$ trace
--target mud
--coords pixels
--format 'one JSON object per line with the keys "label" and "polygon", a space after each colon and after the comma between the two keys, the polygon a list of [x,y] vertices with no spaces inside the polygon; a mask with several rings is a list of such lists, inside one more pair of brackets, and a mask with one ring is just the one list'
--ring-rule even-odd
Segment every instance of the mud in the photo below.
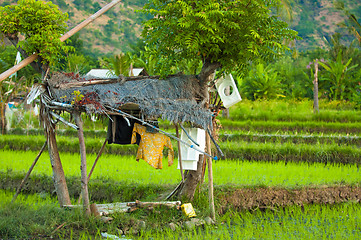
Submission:
{"label": "mud", "polygon": [[267,187],[259,188],[246,188],[233,190],[222,194],[224,196],[219,196],[219,204],[218,210],[221,215],[230,208],[238,210],[246,210],[283,207],[294,205],[315,204],[335,204],[352,201],[355,202],[360,202],[361,194],[361,186],[326,186],[324,187],[320,187],[296,189],[266,188]]}

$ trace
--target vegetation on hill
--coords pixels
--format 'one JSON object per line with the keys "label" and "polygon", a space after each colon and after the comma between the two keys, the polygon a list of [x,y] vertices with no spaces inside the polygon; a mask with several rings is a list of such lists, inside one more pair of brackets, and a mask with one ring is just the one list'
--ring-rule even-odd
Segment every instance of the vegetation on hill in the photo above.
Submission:
{"label": "vegetation on hill", "polygon": [[[97,56],[106,54],[124,52],[131,50],[129,44],[135,44],[139,37],[142,30],[141,23],[151,17],[140,12],[135,12],[135,10],[140,9],[149,1],[143,0],[129,1],[123,1],[85,29],[81,31],[81,37],[84,41],[85,48],[88,49],[89,53]],[[327,43],[324,38],[328,39],[335,33],[348,34],[347,30],[337,25],[346,19],[346,17],[343,12],[335,9],[331,0],[293,0],[291,4],[293,14],[292,20],[290,20],[290,28],[296,30],[303,39],[296,42],[297,49],[304,51],[321,47],[326,47]],[[69,14],[69,26],[74,26],[79,23],[87,17],[97,11],[109,1],[81,0],[53,0],[52,2],[58,5],[61,10]],[[346,6],[357,18],[361,18],[361,7],[357,0],[343,0]],[[4,0],[0,5],[3,6],[16,3],[16,0]]]}

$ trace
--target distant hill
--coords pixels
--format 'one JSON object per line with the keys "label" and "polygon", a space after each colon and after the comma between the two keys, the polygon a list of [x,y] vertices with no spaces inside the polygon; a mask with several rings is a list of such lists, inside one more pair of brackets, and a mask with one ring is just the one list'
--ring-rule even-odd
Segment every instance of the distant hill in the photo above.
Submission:
{"label": "distant hill", "polygon": [[[135,11],[142,8],[144,4],[148,2],[147,0],[124,0],[84,29],[80,31],[80,39],[83,40],[85,49],[90,53],[94,55],[115,54],[121,52],[125,52],[130,49],[129,44],[136,43],[142,29],[141,23],[151,17]],[[324,37],[328,38],[335,33],[347,34],[347,30],[340,28],[337,24],[346,19],[342,11],[334,9],[332,0],[295,0],[292,4],[293,15],[293,19],[290,24],[290,28],[298,31],[303,40],[298,40],[295,45],[299,50],[303,51],[325,46]],[[78,24],[97,11],[111,1],[95,0],[53,0],[52,2],[58,5],[62,11],[69,13],[69,20],[68,24],[70,28]],[[361,5],[358,0],[344,0],[346,7],[361,20]],[[1,5],[13,4],[17,2],[16,0],[0,0]]]}
{"label": "distant hill", "polygon": [[[314,49],[318,47],[325,47],[326,44],[324,38],[328,39],[335,33],[340,33],[343,35],[349,35],[343,38],[349,41],[354,39],[348,32],[347,30],[337,25],[347,19],[343,11],[337,10],[334,7],[334,0],[295,0],[292,5],[293,15],[293,19],[290,24],[290,28],[296,30],[303,39],[296,42],[297,49],[302,51]],[[357,17],[360,23],[361,21],[361,7],[360,0],[344,0],[345,7],[353,14]]]}

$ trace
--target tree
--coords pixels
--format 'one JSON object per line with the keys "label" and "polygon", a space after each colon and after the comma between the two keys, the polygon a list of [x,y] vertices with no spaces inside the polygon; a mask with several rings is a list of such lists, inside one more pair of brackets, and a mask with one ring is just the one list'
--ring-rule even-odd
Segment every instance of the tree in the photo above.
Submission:
{"label": "tree", "polygon": [[[287,28],[287,24],[271,12],[282,5],[280,0],[272,0],[268,1],[260,0],[224,0],[220,1],[208,0],[201,1],[187,0],[179,1],[163,0],[152,0],[143,8],[142,12],[155,16],[145,23],[142,35],[150,48],[155,50],[159,56],[165,56],[175,65],[184,59],[199,60],[203,63],[202,69],[197,76],[202,87],[203,103],[207,105],[209,100],[208,85],[216,69],[226,73],[235,72],[241,75],[246,70],[249,63],[260,59],[268,61],[277,58],[289,49],[284,43],[297,37],[297,32]],[[195,191],[186,193],[191,199]]]}
{"label": "tree", "polygon": [[348,77],[352,70],[356,68],[359,65],[351,65],[352,57],[345,63],[343,62],[342,57],[342,51],[340,50],[337,56],[336,61],[330,61],[328,64],[321,62],[318,63],[323,67],[330,73],[330,77],[326,78],[326,80],[329,80],[331,85],[330,89],[331,93],[331,97],[335,100],[344,100],[347,93],[351,92],[354,86]]}
{"label": "tree", "polygon": [[259,63],[258,65],[252,66],[247,77],[242,81],[242,91],[246,96],[249,100],[268,99],[274,99],[280,97],[285,97],[283,94],[283,90],[281,80],[278,75],[278,74],[270,65],[265,67],[263,63]]}
{"label": "tree", "polygon": [[[38,53],[42,63],[48,65],[56,64],[62,57],[63,50],[66,52],[70,49],[59,38],[65,31],[67,26],[66,22],[68,18],[67,14],[60,11],[57,6],[49,2],[33,0],[19,0],[17,5],[9,5],[4,7],[0,7],[0,30],[18,49],[25,59],[29,54]],[[19,40],[19,35],[25,35],[25,40]],[[32,65],[40,72],[39,66]]]}

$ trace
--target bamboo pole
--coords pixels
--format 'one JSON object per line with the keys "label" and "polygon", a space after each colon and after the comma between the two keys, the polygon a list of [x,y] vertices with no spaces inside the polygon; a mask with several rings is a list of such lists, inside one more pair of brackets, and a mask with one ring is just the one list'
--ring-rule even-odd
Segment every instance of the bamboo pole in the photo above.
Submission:
{"label": "bamboo pole", "polygon": [[80,113],[79,111],[75,111],[73,115],[76,123],[79,129],[78,132],[79,144],[80,148],[81,162],[81,168],[80,166],[81,172],[81,193],[83,201],[83,207],[84,213],[89,217],[91,213],[90,209],[90,205],[88,191],[88,180],[87,176],[86,159],[86,151],[84,138],[83,129],[83,123],[81,119]]}
{"label": "bamboo pole", "polygon": [[[184,178],[182,163],[181,150],[181,146],[179,141],[177,141],[178,147],[178,153],[179,163],[182,180],[183,183],[185,179]],[[180,138],[179,134],[179,130],[177,122],[175,125],[176,133],[177,138]]]}
{"label": "bamboo pole", "polygon": [[[207,157],[208,171],[208,185],[209,191],[208,189],[209,197],[210,216],[214,221],[215,219],[215,212],[214,197],[213,178],[212,162],[212,158]],[[206,132],[206,148],[209,155],[211,155],[211,143],[210,136],[208,132]]]}
{"label": "bamboo pole", "polygon": [[14,196],[13,195],[12,203],[15,202],[16,199],[18,195],[22,189],[25,183],[29,177],[38,160],[45,149],[45,148],[47,145],[47,141],[45,141],[41,149],[35,159],[28,171],[18,188]]}
{"label": "bamboo pole", "polygon": [[[93,165],[88,175],[87,179],[88,183],[94,170],[96,165],[104,150],[107,142],[109,140],[107,139],[106,138],[100,150],[99,151],[94,163],[93,164]],[[80,195],[77,202],[79,205],[82,198],[82,195]]]}
{"label": "bamboo pole", "polygon": [[[72,36],[80,30],[85,27],[92,22],[97,18],[113,7],[122,0],[113,0],[112,2],[108,4],[91,16],[63,35],[60,38],[61,41],[64,41]],[[38,58],[38,54],[34,54],[26,58],[18,64],[9,69],[1,74],[0,75],[0,83],[11,75],[23,68]]]}

